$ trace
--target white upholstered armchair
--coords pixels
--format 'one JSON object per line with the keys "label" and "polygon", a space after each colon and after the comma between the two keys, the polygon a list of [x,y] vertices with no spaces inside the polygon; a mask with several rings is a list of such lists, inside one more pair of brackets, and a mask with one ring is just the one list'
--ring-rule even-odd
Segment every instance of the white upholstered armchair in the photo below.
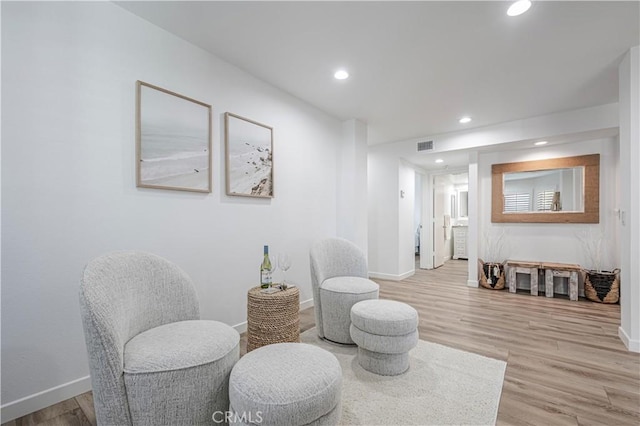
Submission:
{"label": "white upholstered armchair", "polygon": [[220,322],[199,320],[199,308],[194,288],[189,278],[180,268],[168,261],[152,254],[137,252],[114,252],[92,260],[85,268],[80,286],[80,302],[89,362],[97,420],[99,425],[191,425],[210,424],[214,412],[228,410],[228,382],[231,369],[239,357],[239,334],[231,327]]}
{"label": "white upholstered armchair", "polygon": [[310,252],[310,259],[311,277],[317,329],[319,337],[335,342],[345,344],[354,344],[349,332],[350,324],[350,311],[352,306],[359,301],[378,298],[379,288],[378,284],[368,279],[367,261],[363,252],[354,244],[347,240],[339,238],[328,238],[314,244]]}

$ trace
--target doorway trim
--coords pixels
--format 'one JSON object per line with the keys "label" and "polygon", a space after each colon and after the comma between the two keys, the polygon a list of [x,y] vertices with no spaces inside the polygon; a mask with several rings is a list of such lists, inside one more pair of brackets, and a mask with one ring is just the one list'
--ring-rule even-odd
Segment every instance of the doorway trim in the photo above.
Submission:
{"label": "doorway trim", "polygon": [[422,192],[421,196],[422,208],[422,225],[420,255],[420,269],[434,269],[433,265],[434,247],[432,230],[434,225],[434,181],[436,176],[452,174],[469,173],[469,166],[465,167],[458,167],[434,171],[432,170],[421,172],[422,176]]}

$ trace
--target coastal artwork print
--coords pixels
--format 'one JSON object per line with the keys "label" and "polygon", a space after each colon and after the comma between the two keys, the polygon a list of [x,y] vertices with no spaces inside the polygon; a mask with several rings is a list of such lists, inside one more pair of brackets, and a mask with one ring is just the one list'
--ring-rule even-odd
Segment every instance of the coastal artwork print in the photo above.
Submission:
{"label": "coastal artwork print", "polygon": [[232,195],[252,197],[270,198],[274,197],[273,180],[273,128],[228,112],[225,115],[226,174],[226,195]]}
{"label": "coastal artwork print", "polygon": [[137,81],[137,186],[141,187],[200,192],[211,192],[212,161],[211,152],[211,106],[144,82]]}

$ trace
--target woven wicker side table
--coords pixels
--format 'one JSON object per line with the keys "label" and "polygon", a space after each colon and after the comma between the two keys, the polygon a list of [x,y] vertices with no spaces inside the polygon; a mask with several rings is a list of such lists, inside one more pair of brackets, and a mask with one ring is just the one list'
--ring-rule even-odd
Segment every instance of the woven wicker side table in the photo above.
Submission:
{"label": "woven wicker side table", "polygon": [[299,342],[299,291],[297,287],[290,288],[286,290],[272,293],[263,293],[261,287],[253,287],[248,292],[247,313],[248,317],[247,340],[247,352],[262,346],[275,343],[294,342]]}

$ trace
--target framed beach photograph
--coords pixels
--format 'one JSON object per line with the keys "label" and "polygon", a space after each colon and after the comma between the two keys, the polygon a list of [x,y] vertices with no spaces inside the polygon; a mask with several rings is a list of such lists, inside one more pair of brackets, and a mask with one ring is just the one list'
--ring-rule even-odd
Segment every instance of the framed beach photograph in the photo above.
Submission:
{"label": "framed beach photograph", "polygon": [[273,129],[268,126],[240,116],[227,112],[225,116],[226,179],[226,194],[230,195],[251,197],[270,198],[274,197],[273,172]]}
{"label": "framed beach photograph", "polygon": [[201,102],[156,86],[137,80],[136,131],[136,183],[138,187],[201,192],[209,193],[212,189],[212,131],[211,106]]}

